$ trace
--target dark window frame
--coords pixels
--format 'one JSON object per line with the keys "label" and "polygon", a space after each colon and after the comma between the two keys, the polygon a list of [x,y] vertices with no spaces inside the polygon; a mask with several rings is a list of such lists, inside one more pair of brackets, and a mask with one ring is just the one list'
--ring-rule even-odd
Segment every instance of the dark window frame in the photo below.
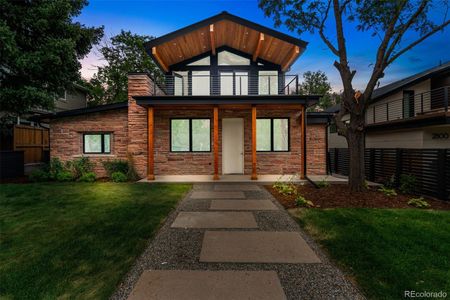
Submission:
{"label": "dark window frame", "polygon": [[[188,118],[180,117],[178,118],[170,118],[169,121],[170,122],[169,127],[170,128],[169,133],[169,151],[172,153],[211,153],[212,149],[211,144],[211,134],[212,130],[211,123],[211,118],[209,117],[200,117]],[[172,120],[189,120],[189,150],[177,151],[173,151],[172,148]],[[209,122],[210,127],[209,134],[209,150],[205,151],[196,151],[192,150],[192,145],[193,147],[192,140],[193,133],[192,128],[192,120],[208,120]]]}
{"label": "dark window frame", "polygon": [[[288,117],[260,117],[262,118],[257,118],[257,120],[261,119],[262,120],[270,120],[270,150],[257,150],[257,152],[265,153],[272,152],[290,152],[291,144],[290,123],[290,118]],[[274,122],[277,119],[287,120],[288,127],[287,125],[288,131],[287,133],[288,137],[288,145],[287,150],[274,150]]]}
{"label": "dark window frame", "polygon": [[[83,133],[83,154],[111,154],[111,148],[112,142],[111,138],[112,136],[111,132],[86,132],[88,133]],[[101,137],[101,152],[87,152],[86,149],[85,137],[91,135],[100,135]],[[105,135],[109,135],[109,150],[107,153],[105,150]]]}

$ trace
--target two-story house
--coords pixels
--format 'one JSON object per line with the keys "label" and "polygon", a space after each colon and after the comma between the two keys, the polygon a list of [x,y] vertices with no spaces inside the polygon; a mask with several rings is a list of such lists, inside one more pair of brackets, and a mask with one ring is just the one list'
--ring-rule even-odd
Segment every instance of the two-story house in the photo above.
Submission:
{"label": "two-story house", "polygon": [[62,112],[45,116],[50,123],[51,156],[66,160],[81,156],[88,156],[97,164],[96,171],[100,176],[105,174],[100,161],[111,159],[132,159],[140,176],[152,180],[161,175],[207,175],[216,180],[231,174],[240,174],[256,180],[260,174],[297,174],[303,177],[307,174],[326,174],[326,126],[329,114],[319,113],[306,113],[306,108],[318,101],[320,95],[298,95],[298,76],[288,74],[290,67],[308,46],[304,41],[224,12],[150,41],[146,45],[149,54],[165,74],[164,80],[156,81],[149,74],[131,73],[128,78],[128,102]]}
{"label": "two-story house", "polygon": [[[374,90],[371,103],[366,114],[366,135],[365,142],[367,148],[399,148],[422,149],[450,148],[450,115],[449,108],[450,86],[450,61],[436,67],[424,71]],[[334,126],[330,126],[328,138],[329,142],[329,148],[348,148],[345,138],[338,135]],[[339,104],[327,110],[328,112],[335,113],[339,110]]]}

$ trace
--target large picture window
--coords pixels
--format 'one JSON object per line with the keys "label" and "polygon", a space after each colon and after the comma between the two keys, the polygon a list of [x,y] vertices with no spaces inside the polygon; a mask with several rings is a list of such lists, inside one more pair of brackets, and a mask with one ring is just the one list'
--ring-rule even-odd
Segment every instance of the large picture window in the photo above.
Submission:
{"label": "large picture window", "polygon": [[209,152],[211,149],[211,142],[210,119],[171,119],[171,133],[171,152]]}
{"label": "large picture window", "polygon": [[87,133],[83,134],[83,152],[86,154],[107,154],[111,153],[111,134],[109,133]]}
{"label": "large picture window", "polygon": [[257,147],[257,151],[264,152],[285,152],[289,151],[289,118],[258,118],[256,124],[257,139],[256,143]]}

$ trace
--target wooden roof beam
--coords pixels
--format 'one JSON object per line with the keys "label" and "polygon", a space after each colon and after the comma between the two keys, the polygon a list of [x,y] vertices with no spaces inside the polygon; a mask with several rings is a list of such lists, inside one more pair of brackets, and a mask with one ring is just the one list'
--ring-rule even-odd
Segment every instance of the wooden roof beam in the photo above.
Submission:
{"label": "wooden roof beam", "polygon": [[156,47],[152,47],[152,54],[157,61],[160,66],[163,70],[164,72],[168,72],[168,68],[159,55],[157,51]]}
{"label": "wooden roof beam", "polygon": [[298,46],[294,46],[291,53],[288,58],[286,62],[282,65],[282,70],[283,72],[287,70],[293,62],[299,55],[300,54],[300,50]]}
{"label": "wooden roof beam", "polygon": [[258,41],[257,46],[253,55],[253,61],[255,62],[257,59],[260,53],[263,41],[264,41],[264,35],[263,33],[259,33],[259,37]]}
{"label": "wooden roof beam", "polygon": [[214,24],[210,24],[209,28],[210,38],[211,47],[212,55],[216,55],[216,46],[215,37],[214,28]]}

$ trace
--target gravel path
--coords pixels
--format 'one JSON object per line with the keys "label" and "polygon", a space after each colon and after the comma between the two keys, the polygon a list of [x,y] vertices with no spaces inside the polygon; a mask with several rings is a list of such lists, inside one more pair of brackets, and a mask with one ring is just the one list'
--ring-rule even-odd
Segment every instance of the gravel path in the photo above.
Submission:
{"label": "gravel path", "polygon": [[[190,197],[194,191],[214,191],[218,185],[226,185],[226,183],[215,183],[213,184],[195,184],[193,188],[180,203],[177,208],[168,218],[154,239],[150,241],[148,247],[135,263],[110,299],[126,299],[144,270],[243,270],[254,271],[271,270],[276,271],[288,299],[364,299],[355,286],[346,279],[341,271],[331,263],[314,241],[301,230],[298,225],[275,199],[262,187],[256,191],[250,191],[247,184],[243,192],[247,199],[271,200],[279,209],[274,211],[253,211],[258,227],[255,229],[215,229],[213,230],[242,231],[291,231],[298,232],[323,262],[310,264],[263,263],[206,263],[198,262],[202,246],[203,236],[206,229],[194,229],[174,228],[170,227],[179,212],[184,211],[208,211],[212,199],[194,199]],[[233,187],[238,186],[234,182]]]}

